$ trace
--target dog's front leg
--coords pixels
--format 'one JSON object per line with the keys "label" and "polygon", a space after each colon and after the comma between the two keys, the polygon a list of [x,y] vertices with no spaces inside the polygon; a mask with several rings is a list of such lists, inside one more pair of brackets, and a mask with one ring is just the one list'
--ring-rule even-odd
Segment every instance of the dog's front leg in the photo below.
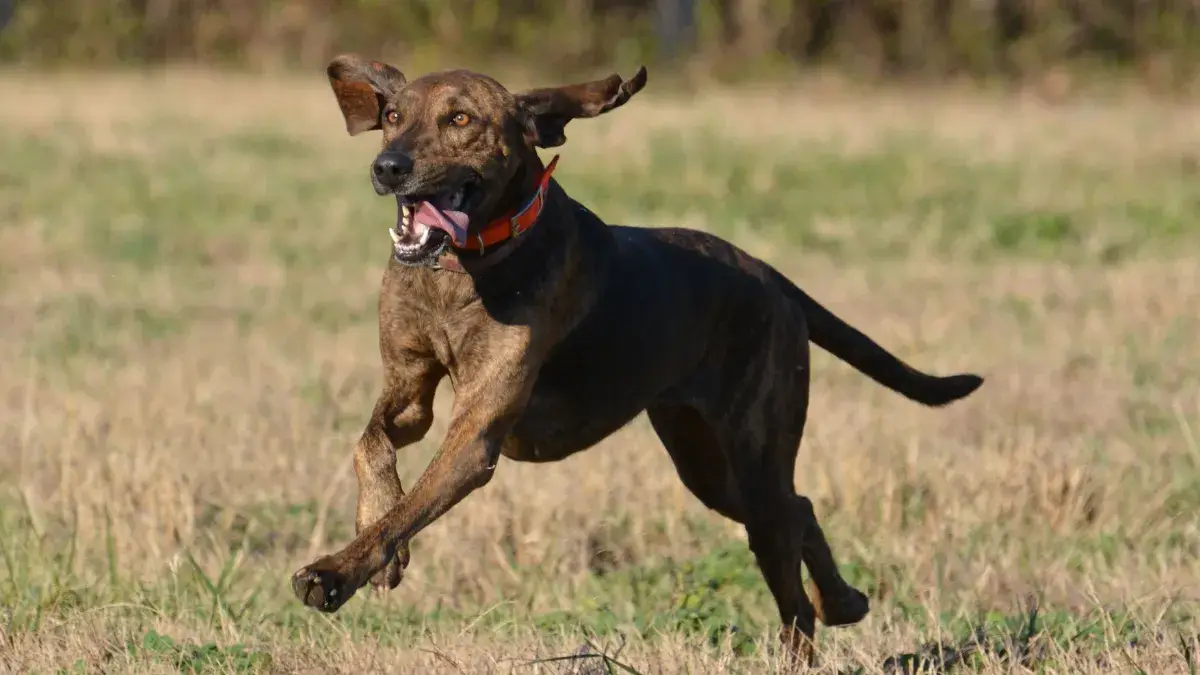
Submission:
{"label": "dog's front leg", "polygon": [[[441,374],[431,367],[414,368],[397,377],[393,376],[378,399],[369,421],[355,448],[354,466],[359,488],[355,518],[356,534],[360,534],[398,505],[404,494],[397,471],[396,456],[399,450],[420,440],[428,433],[433,421],[433,399]],[[394,589],[400,582],[409,561],[409,546],[407,540],[397,546],[396,554],[381,571],[371,578],[371,583],[379,589]]]}
{"label": "dog's front leg", "polygon": [[[471,492],[491,480],[500,453],[501,445],[526,403],[533,379],[532,375],[526,375],[526,363],[511,368],[490,368],[478,378],[479,385],[461,389],[455,401],[453,418],[440,450],[413,487],[385,516],[359,532],[355,540],[340,552],[323,558],[297,571],[292,578],[293,591],[307,605],[328,612],[334,612],[361,587],[397,557],[398,550],[421,530],[446,512]],[[502,377],[503,371],[523,373],[518,377]]]}

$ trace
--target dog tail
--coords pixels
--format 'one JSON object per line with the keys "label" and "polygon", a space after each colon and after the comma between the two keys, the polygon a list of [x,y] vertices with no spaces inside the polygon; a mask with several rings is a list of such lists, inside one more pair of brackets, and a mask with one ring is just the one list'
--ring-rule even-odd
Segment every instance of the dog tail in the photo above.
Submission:
{"label": "dog tail", "polygon": [[785,283],[790,296],[801,305],[808,327],[811,341],[878,383],[910,399],[928,406],[943,406],[970,395],[983,384],[983,377],[967,373],[941,377],[918,371],[887,351],[871,339],[832,313],[789,281]]}

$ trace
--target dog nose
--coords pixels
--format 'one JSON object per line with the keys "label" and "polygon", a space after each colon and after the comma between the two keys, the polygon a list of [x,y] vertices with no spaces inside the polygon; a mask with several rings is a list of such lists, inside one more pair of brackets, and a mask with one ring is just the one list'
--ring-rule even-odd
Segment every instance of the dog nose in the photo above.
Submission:
{"label": "dog nose", "polygon": [[402,153],[391,151],[386,151],[377,157],[372,166],[373,174],[379,183],[387,187],[397,187],[403,179],[411,173],[413,168],[413,160],[408,156]]}

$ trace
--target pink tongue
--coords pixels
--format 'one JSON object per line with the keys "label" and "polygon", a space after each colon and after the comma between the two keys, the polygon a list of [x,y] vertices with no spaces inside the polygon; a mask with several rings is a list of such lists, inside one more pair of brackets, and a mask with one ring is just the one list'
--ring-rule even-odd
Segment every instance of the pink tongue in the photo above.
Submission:
{"label": "pink tongue", "polygon": [[468,240],[468,232],[469,218],[466,213],[458,211],[442,211],[428,202],[422,202],[414,216],[414,221],[422,225],[439,229],[447,233],[451,238],[454,245],[458,247],[466,247]]}

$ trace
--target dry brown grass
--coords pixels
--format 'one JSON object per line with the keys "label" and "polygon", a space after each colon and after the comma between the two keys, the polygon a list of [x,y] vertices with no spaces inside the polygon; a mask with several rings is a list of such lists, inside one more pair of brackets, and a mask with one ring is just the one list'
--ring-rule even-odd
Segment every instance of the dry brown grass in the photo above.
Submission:
{"label": "dry brown grass", "polygon": [[[525,665],[531,658],[570,654],[594,628],[598,645],[615,649],[621,638],[598,629],[595,595],[611,604],[629,641],[618,658],[644,672],[771,672],[775,667],[771,607],[762,588],[732,584],[733,604],[715,609],[752,628],[764,647],[745,657],[682,628],[642,637],[631,628],[632,615],[673,611],[675,595],[649,595],[596,570],[667,570],[741,546],[739,529],[704,510],[682,487],[648,426],[640,420],[588,453],[548,467],[503,463],[494,481],[419,536],[405,583],[387,598],[358,598],[331,619],[300,609],[287,588],[288,573],[350,537],[355,492],[350,451],[379,386],[374,307],[387,215],[361,179],[373,140],[348,140],[323,82],[240,79],[173,71],[149,77],[8,74],[0,84],[1,163],[0,291],[6,320],[0,330],[0,550],[0,669],[16,672],[78,667],[109,672],[172,672],[177,666],[145,641],[151,629],[180,643],[242,644],[271,654],[271,670],[283,672],[565,672],[559,664]],[[1196,652],[1200,540],[1200,276],[1194,222],[1145,219],[1136,250],[1113,260],[1087,244],[1119,229],[1120,206],[1146,195],[1172,214],[1196,215],[1200,194],[1185,175],[1200,149],[1195,107],[1133,101],[1050,107],[954,92],[814,92],[720,93],[689,101],[652,98],[595,124],[578,123],[563,151],[566,188],[612,185],[603,209],[716,229],[770,260],[825,304],[917,366],[940,373],[973,369],[989,379],[974,397],[941,411],[917,408],[820,353],[796,486],[815,501],[835,550],[874,595],[873,614],[857,628],[818,633],[824,663],[878,673],[885,659],[957,631],[955,621],[991,612],[1020,620],[1031,596],[1042,604],[1045,673],[1187,672],[1186,651]],[[992,203],[948,245],[925,244],[921,230],[901,256],[812,251],[759,228],[693,209],[685,193],[660,207],[623,203],[620,190],[649,176],[669,187],[689,174],[644,169],[657,155],[651,140],[669,128],[700,158],[716,143],[784,165],[817,148],[830,163],[880,156],[908,177],[891,202],[869,173],[837,187],[861,192],[862,208],[791,225],[826,229],[854,244],[926,226],[918,200],[963,171],[986,192],[989,166],[1028,176],[1011,204],[1078,215],[1086,233],[1066,249],[1016,248],[980,254]],[[442,435],[450,393],[442,391],[439,421],[426,441],[402,453],[400,473],[410,485]],[[1026,671],[991,651],[969,669],[991,673]],[[250,666],[231,657],[212,666],[218,673]],[[258,215],[239,211],[242,198],[264,204]],[[556,610],[578,611],[570,621],[544,622]],[[187,226],[187,212],[211,214],[211,221]],[[896,137],[925,139],[896,150]]]}

